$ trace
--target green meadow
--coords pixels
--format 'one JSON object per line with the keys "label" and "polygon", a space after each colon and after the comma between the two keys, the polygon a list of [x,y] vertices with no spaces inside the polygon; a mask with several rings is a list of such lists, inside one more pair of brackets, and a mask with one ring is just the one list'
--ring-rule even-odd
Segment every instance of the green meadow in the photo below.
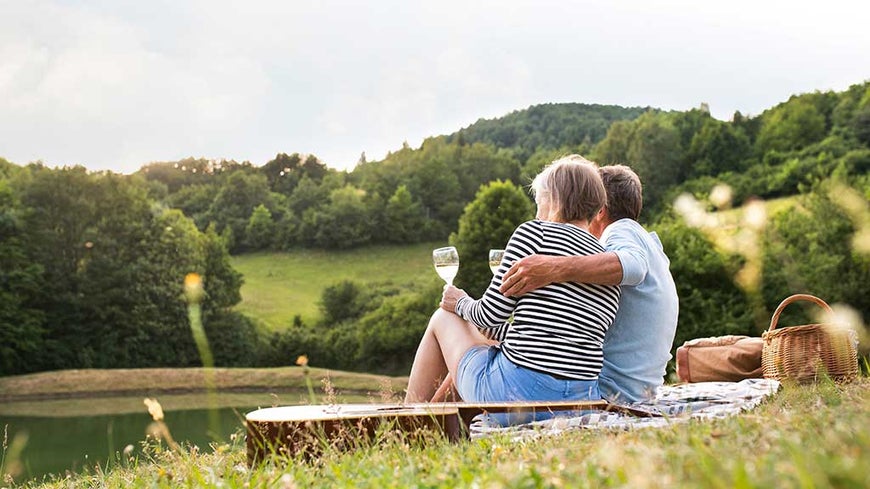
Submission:
{"label": "green meadow", "polygon": [[431,259],[431,250],[447,244],[438,242],[397,246],[374,246],[345,251],[301,250],[281,253],[270,252],[239,255],[232,258],[232,266],[244,276],[244,284],[241,289],[242,301],[237,307],[239,311],[264,324],[270,329],[281,329],[290,324],[294,316],[298,315],[308,324],[320,316],[318,305],[323,289],[339,282],[347,280],[363,284],[389,283],[398,284],[410,284],[434,275]]}
{"label": "green meadow", "polygon": [[149,442],[140,456],[118,455],[116,462],[52,480],[27,482],[23,486],[53,488],[86,487],[273,487],[288,488],[321,487],[374,488],[395,487],[566,488],[570,487],[689,488],[833,488],[870,487],[870,436],[865,424],[870,414],[870,385],[866,376],[851,384],[837,385],[829,381],[805,386],[788,386],[754,410],[723,419],[674,423],[667,427],[630,430],[581,430],[558,434],[546,433],[519,441],[503,436],[454,443],[435,433],[409,439],[392,430],[379,430],[374,440],[356,439],[350,451],[327,450],[318,457],[284,456],[251,468],[246,462],[244,439],[238,435],[205,451],[188,447],[172,450],[164,444]]}
{"label": "green meadow", "polygon": [[[324,288],[345,280],[363,284],[413,284],[434,276],[431,260],[431,249],[447,245],[443,241],[409,245],[373,246],[343,251],[330,251],[311,249],[302,249],[286,252],[260,252],[232,256],[232,266],[244,276],[244,284],[241,289],[242,301],[236,309],[261,323],[271,330],[280,330],[290,324],[297,314],[308,324],[320,318],[319,303]],[[743,220],[744,208],[740,207],[713,214],[720,217],[720,226],[714,230],[714,234],[731,235]],[[795,206],[796,200],[793,196],[765,201],[768,217]]]}
{"label": "green meadow", "polygon": [[[431,263],[431,249],[447,245],[443,241],[409,245],[373,246],[343,251],[329,251],[313,249],[302,249],[286,252],[264,252],[236,255],[232,257],[232,266],[244,276],[244,284],[241,289],[242,301],[236,309],[272,330],[280,330],[290,324],[296,315],[309,324],[320,317],[319,303],[323,289],[346,279],[361,284],[413,284],[435,275]],[[744,208],[740,207],[715,213],[721,219],[713,234],[731,235],[743,220]],[[793,196],[765,201],[768,217],[795,206],[796,200]]]}

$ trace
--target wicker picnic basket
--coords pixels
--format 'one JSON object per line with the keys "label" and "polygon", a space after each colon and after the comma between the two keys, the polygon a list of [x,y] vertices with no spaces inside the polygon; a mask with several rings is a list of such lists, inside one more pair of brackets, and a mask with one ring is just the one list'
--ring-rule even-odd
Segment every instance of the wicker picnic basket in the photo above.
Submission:
{"label": "wicker picnic basket", "polygon": [[775,329],[780,315],[787,305],[797,301],[811,301],[831,314],[831,308],[822,300],[809,294],[795,294],[782,301],[773,314],[769,329],[762,334],[762,369],[763,377],[783,381],[811,382],[826,376],[838,382],[850,382],[858,377],[857,350],[857,335],[854,330],[834,324],[811,324]]}

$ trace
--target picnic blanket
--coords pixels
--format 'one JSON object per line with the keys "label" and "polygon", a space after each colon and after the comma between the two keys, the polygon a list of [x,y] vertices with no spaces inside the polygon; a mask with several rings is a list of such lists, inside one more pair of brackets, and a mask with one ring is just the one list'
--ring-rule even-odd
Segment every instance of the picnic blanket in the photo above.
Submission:
{"label": "picnic blanket", "polygon": [[646,427],[659,427],[695,419],[711,419],[727,417],[754,408],[766,398],[776,393],[780,387],[780,383],[772,379],[752,379],[735,382],[702,382],[659,387],[655,397],[650,400],[626,405],[633,409],[653,414],[655,417],[640,417],[625,413],[606,411],[589,411],[556,413],[555,418],[505,426],[504,420],[484,415],[476,417],[470,425],[470,434],[473,439],[503,433],[519,438],[552,434],[574,429],[630,429]]}

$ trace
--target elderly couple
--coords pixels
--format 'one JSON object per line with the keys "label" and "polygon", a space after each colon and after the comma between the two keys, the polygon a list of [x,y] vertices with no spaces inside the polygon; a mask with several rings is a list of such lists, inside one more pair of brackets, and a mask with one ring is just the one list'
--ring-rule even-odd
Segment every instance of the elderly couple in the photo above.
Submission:
{"label": "elderly couple", "polygon": [[536,219],[519,225],[506,246],[503,262],[482,298],[475,300],[454,286],[445,287],[439,309],[432,316],[418,348],[410,374],[405,402],[441,401],[445,386],[452,381],[457,395],[467,402],[608,400],[621,403],[637,402],[655,394],[656,388],[662,384],[677,323],[678,300],[668,261],[656,234],[646,232],[637,221],[642,205],[641,184],[636,174],[626,166],[598,166],[575,154],[551,163],[531,183],[537,206]]}

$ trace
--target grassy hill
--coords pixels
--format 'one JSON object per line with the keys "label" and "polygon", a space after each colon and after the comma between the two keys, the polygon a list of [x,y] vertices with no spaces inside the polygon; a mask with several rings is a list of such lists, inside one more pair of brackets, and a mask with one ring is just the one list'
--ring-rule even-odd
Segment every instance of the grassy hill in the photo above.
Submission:
{"label": "grassy hill", "polygon": [[287,326],[298,313],[306,323],[319,317],[318,303],[324,288],[347,279],[362,284],[391,282],[395,284],[410,284],[434,275],[431,260],[431,250],[445,243],[425,243],[404,246],[375,246],[345,251],[302,250],[284,253],[262,253],[238,255],[232,258],[232,266],[244,275],[245,283],[241,289],[242,301],[236,308],[250,317],[260,321],[271,329],[279,329]]}

